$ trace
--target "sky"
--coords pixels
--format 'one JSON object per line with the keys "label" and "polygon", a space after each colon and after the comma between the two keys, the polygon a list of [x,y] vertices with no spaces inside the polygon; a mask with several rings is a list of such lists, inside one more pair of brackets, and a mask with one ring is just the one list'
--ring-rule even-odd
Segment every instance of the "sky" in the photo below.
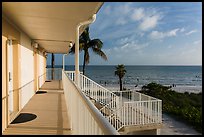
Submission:
{"label": "sky", "polygon": [[[103,43],[102,51],[107,55],[108,59],[107,61],[104,60],[99,56],[95,54],[90,50],[90,61],[89,65],[115,65],[119,64],[130,65],[202,65],[202,2],[105,2],[97,14],[96,21],[90,25],[90,38],[92,39],[99,38]],[[67,55],[65,61],[67,65],[74,65],[74,55]],[[62,65],[62,55],[56,54],[55,57],[55,65]],[[80,65],[82,65],[83,59],[83,51],[80,54]],[[51,55],[48,54],[47,64],[51,64]]]}

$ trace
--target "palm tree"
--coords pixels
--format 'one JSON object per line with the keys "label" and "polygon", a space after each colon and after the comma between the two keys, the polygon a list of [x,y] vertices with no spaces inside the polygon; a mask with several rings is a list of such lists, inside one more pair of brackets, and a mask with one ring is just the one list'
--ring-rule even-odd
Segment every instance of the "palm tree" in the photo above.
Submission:
{"label": "palm tree", "polygon": [[125,68],[123,64],[118,64],[120,65],[116,66],[115,75],[117,75],[119,77],[120,91],[122,91],[122,79],[124,76],[126,72]]}
{"label": "palm tree", "polygon": [[[89,53],[89,49],[92,49],[93,52],[101,57],[105,60],[107,60],[107,56],[105,54],[101,49],[103,46],[103,42],[99,39],[92,39],[91,41],[89,34],[89,27],[87,27],[84,32],[80,35],[79,40],[79,50],[82,51],[83,49],[84,53],[83,68],[83,76],[85,73],[85,65],[89,64],[90,57]],[[70,53],[75,53],[75,44],[74,44],[70,51]]]}

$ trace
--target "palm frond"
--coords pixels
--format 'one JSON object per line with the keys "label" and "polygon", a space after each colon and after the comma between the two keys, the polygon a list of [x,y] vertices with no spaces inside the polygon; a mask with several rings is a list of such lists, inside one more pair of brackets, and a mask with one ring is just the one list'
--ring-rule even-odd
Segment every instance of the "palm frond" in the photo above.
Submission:
{"label": "palm frond", "polygon": [[95,48],[101,49],[103,45],[103,42],[99,39],[94,39],[90,41],[89,44],[90,47]]}
{"label": "palm frond", "polygon": [[93,52],[101,57],[105,60],[107,60],[107,57],[104,52],[100,49],[96,48],[92,48]]}
{"label": "palm frond", "polygon": [[114,68],[116,68],[115,73],[115,75],[119,76],[119,78],[123,78],[126,73],[126,72],[125,68],[123,64],[119,64],[119,65]]}

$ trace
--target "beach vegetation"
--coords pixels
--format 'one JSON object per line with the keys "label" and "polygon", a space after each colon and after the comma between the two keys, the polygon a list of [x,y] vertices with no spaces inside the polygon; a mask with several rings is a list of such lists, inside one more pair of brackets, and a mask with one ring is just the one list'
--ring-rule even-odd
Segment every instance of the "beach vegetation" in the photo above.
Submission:
{"label": "beach vegetation", "polygon": [[187,124],[194,127],[197,131],[202,132],[202,92],[200,93],[187,93],[189,92],[181,93],[177,92],[171,89],[171,87],[164,86],[153,82],[143,86],[141,91],[140,92],[154,97],[162,100],[162,110],[165,114],[166,113]]}

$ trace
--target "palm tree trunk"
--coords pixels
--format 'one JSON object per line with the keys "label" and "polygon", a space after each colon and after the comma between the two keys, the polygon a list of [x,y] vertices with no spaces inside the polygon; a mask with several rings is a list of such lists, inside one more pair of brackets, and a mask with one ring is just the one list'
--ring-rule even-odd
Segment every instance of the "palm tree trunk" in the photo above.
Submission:
{"label": "palm tree trunk", "polygon": [[84,52],[84,56],[83,65],[83,75],[85,75],[85,62],[86,58],[85,60],[86,54],[86,52]]}
{"label": "palm tree trunk", "polygon": [[52,70],[51,74],[52,72],[52,76],[51,78],[53,81],[54,75],[54,54],[52,52],[52,59],[51,64]]}
{"label": "palm tree trunk", "polygon": [[122,78],[119,78],[120,90],[121,92],[122,90]]}

